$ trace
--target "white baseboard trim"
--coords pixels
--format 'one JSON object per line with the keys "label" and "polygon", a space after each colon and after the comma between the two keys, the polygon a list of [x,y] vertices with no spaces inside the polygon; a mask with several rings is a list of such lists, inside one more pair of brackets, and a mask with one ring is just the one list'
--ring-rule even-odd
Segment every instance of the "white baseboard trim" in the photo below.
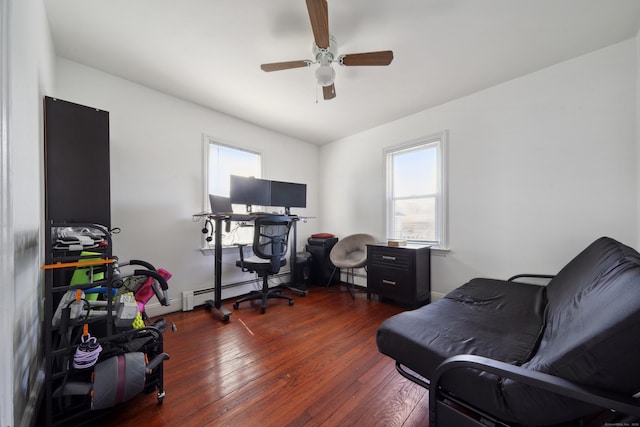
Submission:
{"label": "white baseboard trim", "polygon": [[[176,298],[170,298],[170,306],[163,306],[155,299],[144,307],[149,317],[155,317],[178,311],[189,311],[199,306],[204,305],[206,301],[214,298],[215,287],[213,283],[209,286],[200,289],[183,291],[180,297]],[[253,290],[261,289],[261,283],[254,279],[235,283],[226,284],[222,286],[222,300],[238,297],[246,294]],[[280,273],[269,277],[269,283],[271,287],[286,283],[290,276],[289,271],[281,271]]]}

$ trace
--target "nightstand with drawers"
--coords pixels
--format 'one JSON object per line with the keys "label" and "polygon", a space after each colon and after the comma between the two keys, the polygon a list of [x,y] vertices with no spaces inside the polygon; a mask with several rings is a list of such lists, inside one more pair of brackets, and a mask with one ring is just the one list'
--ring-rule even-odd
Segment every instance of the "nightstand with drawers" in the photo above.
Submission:
{"label": "nightstand with drawers", "polygon": [[390,246],[382,244],[367,245],[367,299],[371,300],[371,294],[375,294],[395,301],[403,305],[414,308],[430,303],[430,246],[417,245],[395,246]]}

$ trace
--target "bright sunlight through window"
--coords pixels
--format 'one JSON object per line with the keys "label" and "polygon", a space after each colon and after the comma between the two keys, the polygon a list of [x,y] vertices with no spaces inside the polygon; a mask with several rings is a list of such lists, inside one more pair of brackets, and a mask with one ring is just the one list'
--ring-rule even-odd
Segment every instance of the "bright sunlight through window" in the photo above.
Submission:
{"label": "bright sunlight through window", "polygon": [[437,248],[445,249],[447,244],[446,233],[446,208],[445,175],[446,132],[385,150],[386,164],[386,198],[387,238],[405,240],[411,242],[430,244]]}

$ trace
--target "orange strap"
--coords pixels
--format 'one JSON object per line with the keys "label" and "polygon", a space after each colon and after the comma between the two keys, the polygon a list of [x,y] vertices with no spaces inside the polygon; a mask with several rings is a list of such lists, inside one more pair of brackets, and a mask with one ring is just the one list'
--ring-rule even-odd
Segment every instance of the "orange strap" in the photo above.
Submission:
{"label": "orange strap", "polygon": [[50,269],[64,268],[73,267],[80,267],[101,265],[114,263],[117,260],[113,259],[102,259],[104,260],[85,261],[71,262],[63,263],[59,262],[54,264],[49,264],[41,266],[41,269],[45,270]]}

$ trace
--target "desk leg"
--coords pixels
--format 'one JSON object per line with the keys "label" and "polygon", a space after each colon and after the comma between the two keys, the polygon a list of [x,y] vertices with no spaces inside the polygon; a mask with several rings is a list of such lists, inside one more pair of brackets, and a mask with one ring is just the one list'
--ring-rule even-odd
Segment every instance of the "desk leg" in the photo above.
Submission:
{"label": "desk leg", "polygon": [[220,318],[223,321],[228,321],[232,311],[228,310],[221,305],[222,267],[222,224],[223,218],[215,218],[215,223],[214,242],[215,246],[214,267],[215,268],[214,275],[214,299],[205,301],[205,302],[215,316]]}
{"label": "desk leg", "polygon": [[285,288],[299,295],[304,296],[308,295],[308,291],[305,285],[303,289],[296,287],[297,283],[296,282],[297,252],[297,225],[298,219],[297,217],[293,219],[293,241],[291,245],[290,268],[290,282],[288,285],[284,285]]}

